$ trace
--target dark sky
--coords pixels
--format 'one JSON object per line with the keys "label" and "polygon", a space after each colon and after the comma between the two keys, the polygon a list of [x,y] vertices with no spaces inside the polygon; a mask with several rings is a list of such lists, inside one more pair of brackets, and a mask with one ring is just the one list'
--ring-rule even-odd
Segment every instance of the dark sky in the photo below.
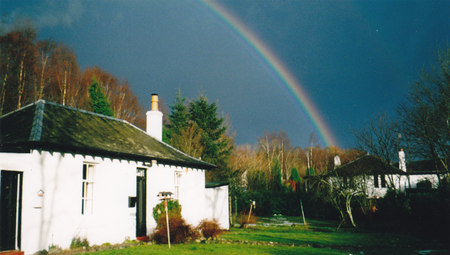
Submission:
{"label": "dark sky", "polygon": [[[39,39],[52,39],[66,44],[75,50],[81,68],[98,66],[121,79],[126,79],[145,107],[149,109],[151,93],[158,93],[167,104],[172,104],[179,89],[185,97],[193,99],[203,94],[212,102],[217,102],[220,111],[229,116],[237,144],[254,143],[266,131],[287,132],[293,146],[308,146],[310,133],[317,132],[303,110],[298,107],[292,95],[272,73],[244,39],[240,37],[202,3],[196,0],[180,0],[80,1],[32,1],[0,0],[0,11],[3,17],[2,31],[10,29],[14,21],[26,18],[34,21],[39,30]],[[417,79],[421,69],[435,63],[438,49],[445,47],[450,40],[450,1],[361,1],[228,0],[217,1],[258,36],[292,73],[312,100],[341,147],[347,148],[355,146],[354,132],[378,113],[386,113],[395,118],[397,105],[404,99],[411,84]]]}

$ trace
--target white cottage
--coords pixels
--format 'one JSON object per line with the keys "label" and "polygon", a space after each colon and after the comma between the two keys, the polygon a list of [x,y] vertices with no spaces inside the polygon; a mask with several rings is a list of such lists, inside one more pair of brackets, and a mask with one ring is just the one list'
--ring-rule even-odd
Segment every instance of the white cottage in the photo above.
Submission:
{"label": "white cottage", "polygon": [[388,164],[379,158],[371,155],[365,155],[353,161],[338,167],[326,175],[332,185],[350,185],[350,187],[356,187],[360,189],[364,189],[365,194],[370,198],[383,197],[390,187],[395,187],[396,190],[403,192],[409,190],[418,188],[418,184],[425,181],[429,182],[431,184],[431,188],[437,188],[439,183],[436,173],[419,169],[414,163],[406,172]]}
{"label": "white cottage", "polygon": [[[158,110],[156,94],[152,98],[152,110],[147,113],[147,133],[125,121],[41,100],[0,117],[0,168],[1,172],[0,203],[0,250],[20,250],[31,253],[56,245],[67,249],[74,237],[87,238],[91,244],[114,243],[150,234],[156,226],[151,211],[159,201],[157,194],[162,191],[171,191],[182,206],[182,216],[189,224],[196,225],[203,219],[217,219],[223,228],[228,228],[228,190],[221,190],[219,186],[208,190],[205,186],[205,171],[212,170],[215,166],[185,154],[161,141],[162,133],[162,113]],[[215,208],[220,208],[220,214]]]}

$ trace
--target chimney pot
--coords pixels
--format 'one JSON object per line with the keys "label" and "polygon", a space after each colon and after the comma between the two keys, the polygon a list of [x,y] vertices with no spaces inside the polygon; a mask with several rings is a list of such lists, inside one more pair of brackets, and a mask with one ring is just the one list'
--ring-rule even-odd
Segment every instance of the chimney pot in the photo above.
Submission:
{"label": "chimney pot", "polygon": [[158,94],[152,94],[151,99],[151,110],[154,111],[159,111],[159,101]]}

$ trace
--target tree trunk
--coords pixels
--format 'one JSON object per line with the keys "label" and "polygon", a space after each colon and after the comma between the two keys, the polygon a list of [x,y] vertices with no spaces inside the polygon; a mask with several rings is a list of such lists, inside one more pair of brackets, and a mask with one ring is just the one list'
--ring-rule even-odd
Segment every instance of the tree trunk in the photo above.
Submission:
{"label": "tree trunk", "polygon": [[4,100],[5,102],[6,87],[8,72],[9,70],[10,58],[8,55],[6,69],[5,75],[3,81],[1,93],[1,101],[0,110],[0,114],[1,116],[3,112]]}
{"label": "tree trunk", "polygon": [[42,68],[40,80],[39,91],[39,95],[38,99],[42,99],[43,95],[44,85],[45,87],[44,81],[44,77],[46,65],[48,59],[48,55],[46,55],[45,60],[43,58],[42,63]]}
{"label": "tree trunk", "polygon": [[61,100],[61,104],[64,105],[65,105],[65,102],[67,90],[67,70],[65,70],[64,73],[64,78],[62,91]]}
{"label": "tree trunk", "polygon": [[351,222],[353,227],[356,228],[358,227],[356,225],[353,218],[352,213],[351,203],[352,195],[346,197],[346,207],[347,213]]}
{"label": "tree trunk", "polygon": [[24,63],[24,59],[26,55],[26,53],[24,53],[21,61],[19,77],[18,92],[18,101],[17,108],[18,110],[21,106],[21,100],[23,92],[24,80],[23,69]]}

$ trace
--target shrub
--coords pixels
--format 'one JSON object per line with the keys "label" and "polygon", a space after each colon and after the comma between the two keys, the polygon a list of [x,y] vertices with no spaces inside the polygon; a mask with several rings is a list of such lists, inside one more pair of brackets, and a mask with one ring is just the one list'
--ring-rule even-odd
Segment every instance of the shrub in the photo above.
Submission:
{"label": "shrub", "polygon": [[[171,243],[183,243],[190,240],[198,238],[199,236],[198,232],[193,229],[191,225],[186,224],[185,220],[180,217],[170,217],[169,220],[169,225],[170,237]],[[165,217],[160,217],[157,223],[157,229],[153,232],[152,236],[152,240],[159,244],[164,243],[168,243],[167,236],[167,228],[166,221]]]}
{"label": "shrub", "polygon": [[218,237],[223,231],[220,227],[216,220],[211,221],[209,220],[203,219],[205,220],[202,220],[197,228],[200,233],[207,239],[211,238],[213,239]]}
{"label": "shrub", "polygon": [[48,249],[48,253],[61,253],[63,249],[59,246],[57,245],[51,244]]}
{"label": "shrub", "polygon": [[[168,200],[168,204],[169,218],[181,218],[181,205],[175,200]],[[164,201],[162,201],[162,202],[156,205],[153,209],[153,216],[156,222],[159,224],[159,220],[160,218],[164,218],[164,223],[165,221],[165,208]]]}
{"label": "shrub", "polygon": [[237,221],[240,225],[240,228],[244,228],[249,224],[257,223],[256,222],[257,218],[253,215],[250,215],[250,218],[248,214],[242,213],[241,213],[237,219]]}
{"label": "shrub", "polygon": [[89,241],[85,238],[81,239],[80,237],[74,237],[72,240],[70,247],[70,249],[82,248],[83,247],[89,248]]}

